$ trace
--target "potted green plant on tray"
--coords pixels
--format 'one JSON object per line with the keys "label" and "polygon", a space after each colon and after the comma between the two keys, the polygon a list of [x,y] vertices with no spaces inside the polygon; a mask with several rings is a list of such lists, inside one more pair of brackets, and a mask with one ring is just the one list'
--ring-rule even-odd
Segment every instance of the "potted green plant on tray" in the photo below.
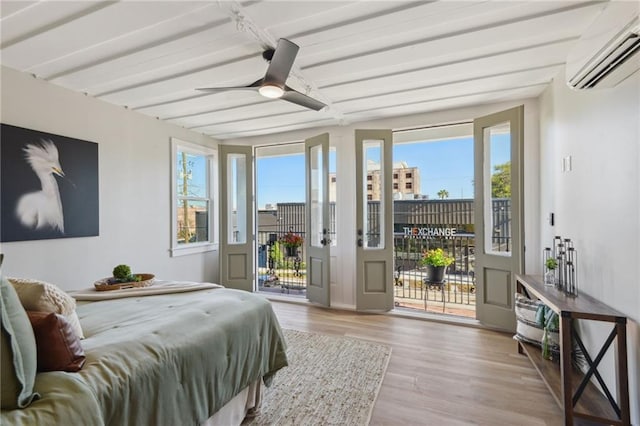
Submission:
{"label": "potted green plant on tray", "polygon": [[142,287],[150,286],[154,281],[154,275],[146,273],[132,273],[130,266],[123,264],[118,264],[112,271],[113,276],[96,281],[94,285],[97,291],[113,290]]}

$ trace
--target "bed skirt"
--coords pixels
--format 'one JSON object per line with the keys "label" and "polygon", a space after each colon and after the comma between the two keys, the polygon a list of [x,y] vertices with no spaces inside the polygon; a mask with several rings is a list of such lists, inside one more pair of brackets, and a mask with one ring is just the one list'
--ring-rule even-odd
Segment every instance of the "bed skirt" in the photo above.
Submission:
{"label": "bed skirt", "polygon": [[255,416],[260,408],[261,400],[261,378],[243,390],[217,412],[205,421],[201,426],[219,426],[240,425],[246,416]]}

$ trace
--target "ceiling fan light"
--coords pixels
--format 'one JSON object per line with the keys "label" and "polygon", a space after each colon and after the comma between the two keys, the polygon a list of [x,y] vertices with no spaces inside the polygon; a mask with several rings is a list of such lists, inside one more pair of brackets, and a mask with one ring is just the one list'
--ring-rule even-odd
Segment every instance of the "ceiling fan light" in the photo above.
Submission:
{"label": "ceiling fan light", "polygon": [[280,98],[284,94],[284,90],[280,87],[276,86],[277,85],[265,84],[267,85],[262,85],[258,90],[261,95],[266,97],[269,98]]}

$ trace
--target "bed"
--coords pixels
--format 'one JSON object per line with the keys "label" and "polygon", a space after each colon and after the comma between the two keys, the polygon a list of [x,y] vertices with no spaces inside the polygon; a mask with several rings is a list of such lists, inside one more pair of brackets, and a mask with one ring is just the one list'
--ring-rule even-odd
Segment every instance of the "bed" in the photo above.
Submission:
{"label": "bed", "polygon": [[0,423],[10,425],[54,424],[84,425],[203,425],[239,423],[247,410],[259,403],[260,382],[269,385],[278,370],[287,365],[284,338],[270,303],[261,296],[225,288],[210,288],[205,290],[131,297],[78,303],[76,310],[85,336],[82,343],[86,356],[85,366],[77,373],[54,372],[37,374],[35,389],[42,397],[26,408],[2,412]]}

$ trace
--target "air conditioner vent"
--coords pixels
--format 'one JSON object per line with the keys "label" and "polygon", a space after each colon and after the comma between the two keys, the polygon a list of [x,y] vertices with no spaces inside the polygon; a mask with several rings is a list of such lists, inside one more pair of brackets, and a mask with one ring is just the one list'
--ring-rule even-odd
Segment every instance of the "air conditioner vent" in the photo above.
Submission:
{"label": "air conditioner vent", "polygon": [[598,17],[594,23],[583,35],[575,48],[567,58],[567,84],[574,89],[586,89],[612,87],[640,69],[640,31],[639,4],[635,2],[611,2],[606,10]]}

